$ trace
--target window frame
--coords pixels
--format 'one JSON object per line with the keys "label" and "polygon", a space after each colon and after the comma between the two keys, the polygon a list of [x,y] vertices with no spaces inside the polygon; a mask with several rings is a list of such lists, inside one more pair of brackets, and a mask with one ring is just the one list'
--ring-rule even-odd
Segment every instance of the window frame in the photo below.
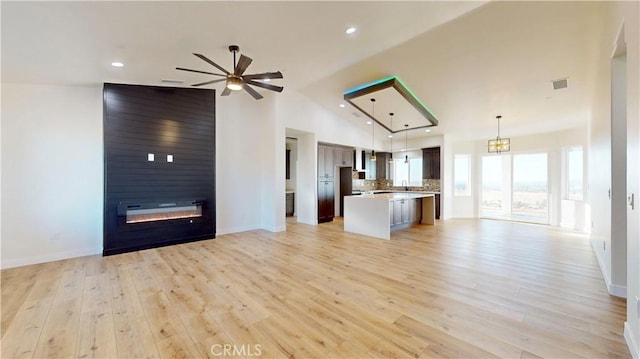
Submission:
{"label": "window frame", "polygon": [[[570,201],[584,201],[585,195],[585,181],[584,168],[585,164],[584,155],[584,145],[571,145],[563,148],[563,157],[564,161],[563,172],[563,199]],[[581,172],[580,170],[581,190],[577,195],[570,189],[571,185],[571,159],[570,152],[578,149],[581,153],[580,160]]]}

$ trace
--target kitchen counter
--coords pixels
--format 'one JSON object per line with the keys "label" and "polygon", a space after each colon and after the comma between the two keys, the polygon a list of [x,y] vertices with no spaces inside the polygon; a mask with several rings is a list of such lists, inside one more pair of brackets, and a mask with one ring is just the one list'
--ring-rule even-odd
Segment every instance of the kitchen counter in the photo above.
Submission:
{"label": "kitchen counter", "polygon": [[407,192],[385,192],[383,193],[366,194],[364,193],[359,196],[362,198],[381,198],[390,200],[403,199],[414,198],[412,199],[419,198],[423,198],[428,196],[432,196],[435,194],[431,193]]}
{"label": "kitchen counter", "polygon": [[392,231],[408,227],[415,223],[435,225],[435,194],[431,193],[405,192],[378,193],[364,192],[360,195],[344,196],[344,231],[357,233],[388,240]]}
{"label": "kitchen counter", "polygon": [[359,190],[355,190],[354,189],[353,194],[369,194],[374,193],[372,194],[387,193],[413,193],[434,194],[440,194],[440,192],[438,191],[415,191],[411,190],[407,191],[402,190],[390,189],[388,190],[377,190],[369,191]]}

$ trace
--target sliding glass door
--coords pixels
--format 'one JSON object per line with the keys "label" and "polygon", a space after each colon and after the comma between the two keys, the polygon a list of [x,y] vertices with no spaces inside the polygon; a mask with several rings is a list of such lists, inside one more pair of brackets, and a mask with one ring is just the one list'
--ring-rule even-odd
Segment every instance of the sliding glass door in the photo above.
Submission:
{"label": "sliding glass door", "polygon": [[482,158],[481,217],[496,218],[544,224],[549,224],[549,199],[547,153],[533,153],[531,154],[519,154],[487,155]]}
{"label": "sliding glass door", "polygon": [[513,155],[513,178],[512,211],[511,216],[513,220],[538,223],[548,224],[548,192],[547,153],[537,153],[533,154]]}
{"label": "sliding glass door", "polygon": [[484,156],[482,159],[481,216],[489,218],[503,218],[508,219],[509,215],[509,205],[510,182],[504,180],[505,167],[508,167],[508,163],[504,160],[511,157],[508,154],[501,156]]}

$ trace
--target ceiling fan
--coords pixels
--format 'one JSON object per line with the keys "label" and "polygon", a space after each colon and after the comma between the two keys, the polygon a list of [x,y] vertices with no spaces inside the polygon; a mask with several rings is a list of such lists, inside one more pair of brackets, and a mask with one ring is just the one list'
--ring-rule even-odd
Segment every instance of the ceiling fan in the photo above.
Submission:
{"label": "ceiling fan", "polygon": [[248,92],[251,96],[258,100],[264,97],[249,85],[260,87],[269,90],[279,92],[283,92],[283,87],[268,84],[261,81],[268,81],[272,79],[282,79],[284,75],[279,71],[244,75],[244,73],[253,60],[245,55],[240,55],[240,59],[236,63],[236,53],[239,52],[239,46],[235,45],[231,45],[228,50],[233,53],[234,68],[233,72],[229,72],[202,54],[194,53],[194,55],[223,72],[223,74],[209,72],[178,67],[175,68],[178,70],[192,72],[225,77],[221,79],[217,79],[191,85],[193,86],[201,86],[226,81],[226,86],[221,95],[224,96],[230,95],[231,91],[238,91],[243,89]]}

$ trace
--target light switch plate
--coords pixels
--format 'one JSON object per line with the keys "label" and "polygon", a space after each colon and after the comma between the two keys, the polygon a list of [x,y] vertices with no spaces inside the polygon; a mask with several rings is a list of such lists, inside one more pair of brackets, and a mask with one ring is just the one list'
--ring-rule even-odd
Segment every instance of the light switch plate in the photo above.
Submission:
{"label": "light switch plate", "polygon": [[173,162],[173,155],[169,155],[171,154],[167,155],[167,162]]}
{"label": "light switch plate", "polygon": [[155,159],[155,155],[152,153],[148,153],[148,161],[153,162]]}

